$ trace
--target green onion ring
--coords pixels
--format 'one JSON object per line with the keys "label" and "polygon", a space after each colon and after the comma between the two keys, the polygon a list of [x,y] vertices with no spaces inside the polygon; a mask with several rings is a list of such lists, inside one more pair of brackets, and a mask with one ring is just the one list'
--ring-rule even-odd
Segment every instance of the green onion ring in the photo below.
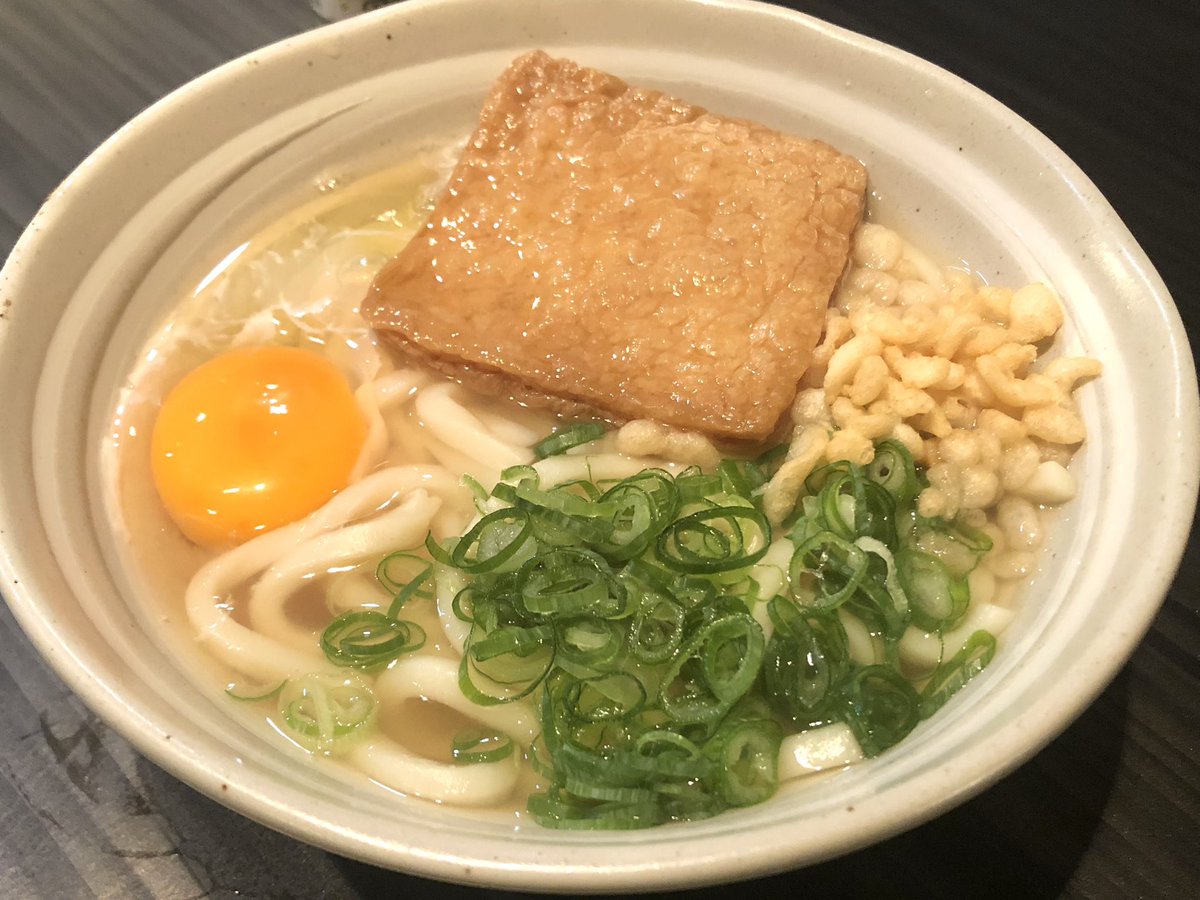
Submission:
{"label": "green onion ring", "polygon": [[420,649],[427,639],[424,630],[415,623],[395,619],[376,610],[351,610],[335,618],[321,635],[320,644],[327,658],[336,665],[370,670],[384,666],[399,656]]}
{"label": "green onion ring", "polygon": [[564,453],[571,449],[596,440],[603,436],[606,431],[606,427],[598,423],[578,423],[548,436],[534,445],[533,452],[538,459],[543,459]]}
{"label": "green onion ring", "polygon": [[452,741],[451,752],[452,761],[463,765],[495,763],[512,756],[515,745],[509,736],[500,732],[476,728],[459,733]]}
{"label": "green onion ring", "polygon": [[[765,517],[754,507],[727,506],[701,510],[678,519],[658,537],[657,556],[665,566],[682,572],[694,574],[713,574],[752,565],[765,555],[771,540],[771,528]],[[759,544],[756,549],[748,549],[754,543]],[[748,526],[749,536],[742,523]]]}

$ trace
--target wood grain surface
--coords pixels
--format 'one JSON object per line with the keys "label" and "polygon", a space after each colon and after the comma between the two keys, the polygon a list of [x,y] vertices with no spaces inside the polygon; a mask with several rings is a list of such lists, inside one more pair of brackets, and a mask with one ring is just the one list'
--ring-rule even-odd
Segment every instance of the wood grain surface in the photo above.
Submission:
{"label": "wood grain surface", "polygon": [[[739,885],[688,892],[690,897],[1100,897],[1200,898],[1200,552],[1193,534],[1174,585],[1149,635],[1104,695],[1055,742],[1001,783],[956,810],[907,834],[827,864]],[[1159,269],[1179,307],[1194,346],[1200,334],[1200,262],[1196,204],[1200,197],[1200,5],[1192,0],[1141,2],[902,0],[799,0],[788,5],[912,51],[970,80],[1027,118],[1074,158],[1108,197]],[[7,611],[0,606],[0,898],[250,897],[254,898],[515,896],[502,892],[452,887],[380,870],[303,845],[242,818],[186,787],[145,760],[89,713],[42,663]],[[0,259],[8,251],[45,196],[99,143],[141,109],[191,78],[242,53],[321,23],[302,0],[0,0]]]}

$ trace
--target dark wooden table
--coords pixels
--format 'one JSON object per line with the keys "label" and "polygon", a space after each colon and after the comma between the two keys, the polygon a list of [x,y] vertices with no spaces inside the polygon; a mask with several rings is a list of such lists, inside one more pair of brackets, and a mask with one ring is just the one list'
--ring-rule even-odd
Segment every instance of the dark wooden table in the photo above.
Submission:
{"label": "dark wooden table", "polygon": [[[1200,546],[1193,535],[1174,585],[1149,635],[1103,697],[1055,742],[1003,782],[954,812],[884,844],[820,866],[733,887],[691,892],[689,896],[902,897],[1200,897]],[[967,78],[1027,118],[1071,155],[1106,194],[1159,269],[1181,311],[1194,345],[1200,336],[1200,175],[1200,5],[1194,1],[1012,0],[799,0],[786,4],[909,50]],[[208,800],[148,763],[86,710],[39,660],[4,606],[0,606],[0,898],[492,896],[512,895],[435,884],[349,861],[268,831]],[[46,194],[104,138],[145,106],[187,80],[241,53],[321,23],[302,0],[0,0],[0,259],[5,255]]]}

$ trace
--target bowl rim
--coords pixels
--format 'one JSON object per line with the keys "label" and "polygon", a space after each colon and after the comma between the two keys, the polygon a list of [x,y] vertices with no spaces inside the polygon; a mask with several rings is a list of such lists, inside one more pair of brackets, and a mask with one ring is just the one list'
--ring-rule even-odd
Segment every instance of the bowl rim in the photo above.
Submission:
{"label": "bowl rim", "polygon": [[[1093,667],[1067,703],[1039,710],[1036,734],[1001,734],[980,758],[939,774],[955,788],[932,793],[923,805],[880,817],[849,840],[843,831],[807,844],[803,855],[774,842],[734,848],[699,860],[690,855],[666,855],[652,863],[612,860],[602,867],[545,863],[516,866],[485,856],[426,851],[370,840],[367,835],[341,832],[312,817],[297,818],[293,811],[252,790],[231,790],[223,773],[150,734],[142,712],[92,672],[87,660],[75,655],[52,619],[43,617],[31,574],[7,538],[0,552],[6,599],[26,634],[69,687],[143,754],[183,781],[245,815],[284,833],[341,853],[434,878],[516,888],[596,890],[679,887],[758,875],[848,852],[928,820],[998,780],[1052,740],[1104,689],[1119,667]],[[659,6],[755,13],[766,23],[818,32],[854,49],[888,57],[942,87],[971,98],[983,113],[1005,120],[1079,186],[1137,265],[1175,341],[1172,347],[1179,376],[1180,469],[1200,469],[1200,415],[1193,361],[1178,313],[1148,259],[1095,186],[1061,150],[1011,110],[963,80],[914,55],[792,10],[747,0],[653,0]],[[76,192],[104,175],[106,159],[118,154],[144,130],[154,128],[182,99],[203,97],[246,75],[247,62],[260,69],[286,66],[292,58],[315,51],[334,37],[377,29],[389,20],[421,16],[428,9],[477,5],[476,0],[412,0],[406,3],[288,38],[229,62],[170,93],[138,115],[95,150],[49,198],[15,246],[0,275],[0,282],[12,296],[21,296],[26,261],[40,252],[40,226],[69,214]],[[1183,553],[1196,502],[1195,481],[1164,515],[1164,528],[1172,538],[1157,556],[1160,564],[1121,632],[1108,635],[1096,649],[1124,661],[1152,623]],[[16,529],[17,522],[0,503],[0,533]],[[0,353],[15,353],[9,327],[0,328]],[[588,884],[603,871],[603,884]]]}

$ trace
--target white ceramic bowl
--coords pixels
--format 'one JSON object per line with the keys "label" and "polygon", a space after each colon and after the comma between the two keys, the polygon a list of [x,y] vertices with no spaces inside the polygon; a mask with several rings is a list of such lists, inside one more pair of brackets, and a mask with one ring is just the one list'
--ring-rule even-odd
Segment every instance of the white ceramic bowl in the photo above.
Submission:
{"label": "white ceramic bowl", "polygon": [[[781,9],[730,0],[511,0],[417,0],[268,47],[193,82],[137,118],[90,157],[45,204],[0,275],[0,297],[13,301],[0,323],[0,383],[5,386],[5,437],[0,452],[4,592],[27,633],[58,672],[96,712],[154,761],[214,798],[272,827],[349,856],[442,879],[536,889],[608,890],[660,888],[740,878],[815,861],[885,837],[941,812],[997,779],[1054,737],[1107,684],[1148,626],[1180,557],[1194,505],[1199,440],[1193,363],[1176,311],[1148,260],[1096,188],[1061,152],[1019,117],[955,77],[894,49]],[[365,148],[402,151],[413,135],[468,131],[487,85],[515,55],[538,46],[710,106],[828,141],[862,158],[871,170],[877,213],[940,251],[967,258],[1004,284],[1043,278],[1056,286],[1069,305],[1063,345],[1103,359],[1105,376],[1080,393],[1092,438],[1075,462],[1083,490],[1058,523],[1042,570],[991,668],[893,753],[771,802],[706,821],[640,833],[578,834],[482,823],[462,813],[347,788],[244,729],[177,669],[120,589],[96,481],[97,437],[117,380],[189,267],[220,248],[230,229],[284,210],[297,184]]]}

